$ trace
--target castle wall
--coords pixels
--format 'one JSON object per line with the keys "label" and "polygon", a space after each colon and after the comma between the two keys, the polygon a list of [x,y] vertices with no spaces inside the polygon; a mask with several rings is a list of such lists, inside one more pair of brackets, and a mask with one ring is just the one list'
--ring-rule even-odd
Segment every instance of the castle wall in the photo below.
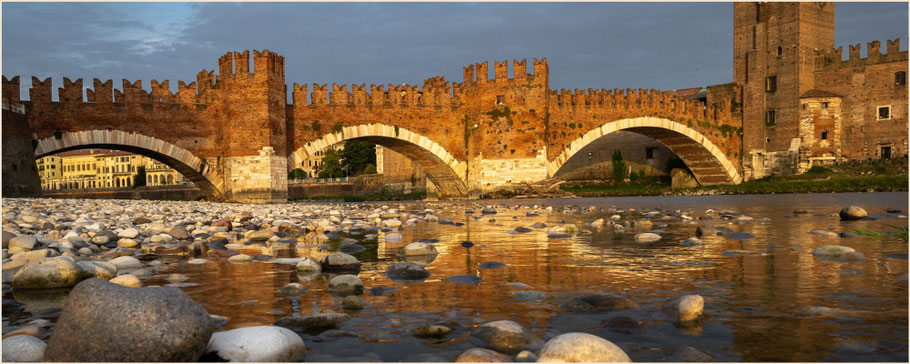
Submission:
{"label": "castle wall", "polygon": [[[892,157],[903,156],[908,153],[908,88],[906,84],[898,85],[895,78],[897,72],[908,72],[908,51],[900,52],[897,44],[892,45],[886,54],[879,53],[878,42],[869,43],[869,57],[860,58],[857,45],[854,53],[848,61],[842,61],[838,57],[840,53],[833,50],[828,57],[820,57],[820,70],[815,73],[817,89],[832,92],[843,96],[842,111],[842,132],[840,142],[843,147],[841,157],[852,160],[881,159],[881,147],[890,145]],[[890,119],[878,119],[878,110],[879,106],[890,106]]]}

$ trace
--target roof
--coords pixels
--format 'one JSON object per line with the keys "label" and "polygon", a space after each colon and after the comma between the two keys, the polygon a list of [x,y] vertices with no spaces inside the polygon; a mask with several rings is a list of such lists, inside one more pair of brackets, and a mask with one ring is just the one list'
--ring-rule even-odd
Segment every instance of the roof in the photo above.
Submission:
{"label": "roof", "polygon": [[830,97],[837,97],[839,98],[843,96],[837,94],[821,90],[816,89],[812,89],[804,93],[800,96],[801,99],[804,98]]}
{"label": "roof", "polygon": [[132,153],[122,151],[105,149],[85,149],[83,150],[76,150],[63,152],[56,155],[56,156],[61,157],[70,157],[90,155],[99,156],[129,156],[134,154]]}
{"label": "roof", "polygon": [[704,88],[701,87],[695,87],[691,88],[667,91],[666,94],[682,98],[689,98],[694,96]]}

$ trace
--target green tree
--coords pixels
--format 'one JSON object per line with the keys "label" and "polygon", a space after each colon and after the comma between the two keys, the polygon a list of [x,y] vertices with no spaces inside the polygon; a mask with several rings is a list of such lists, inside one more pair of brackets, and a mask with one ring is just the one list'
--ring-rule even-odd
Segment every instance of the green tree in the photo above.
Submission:
{"label": "green tree", "polygon": [[323,155],[321,169],[318,175],[319,178],[325,178],[342,177],[343,173],[341,169],[339,154],[336,150],[330,148],[325,150],[324,157]]}
{"label": "green tree", "polygon": [[345,143],[344,147],[339,154],[343,165],[347,166],[348,173],[351,175],[363,174],[366,167],[371,164],[375,166],[376,162],[375,144],[367,142],[352,140]]}
{"label": "green tree", "polygon": [[146,186],[146,174],[145,167],[143,166],[138,166],[136,170],[137,172],[133,177],[133,187],[137,187]]}
{"label": "green tree", "polygon": [[296,168],[294,169],[288,173],[288,179],[302,179],[307,177],[307,175],[305,171],[300,168]]}
{"label": "green tree", "polygon": [[620,150],[615,150],[612,155],[613,175],[614,181],[619,182],[624,182],[626,175],[626,171],[625,164],[622,157]]}
{"label": "green tree", "polygon": [[378,174],[376,166],[372,164],[369,164],[364,168],[363,173],[366,174]]}

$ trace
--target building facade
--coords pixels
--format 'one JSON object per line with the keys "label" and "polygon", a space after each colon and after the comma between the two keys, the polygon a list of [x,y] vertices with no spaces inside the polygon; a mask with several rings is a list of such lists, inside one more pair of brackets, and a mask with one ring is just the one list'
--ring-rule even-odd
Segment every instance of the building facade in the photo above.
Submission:
{"label": "building facade", "polygon": [[847,61],[843,57],[843,47],[835,48],[835,7],[833,3],[774,2],[770,3],[734,3],[734,80],[741,92],[743,127],[743,166],[745,179],[758,178],[773,174],[802,173],[813,166],[852,160],[906,158],[908,146],[908,89],[906,83],[908,51],[900,51],[899,40],[889,40],[883,54],[879,40],[867,43],[867,57],[861,57],[861,44],[850,45]]}
{"label": "building facade", "polygon": [[146,172],[146,185],[151,186],[182,184],[188,182],[181,174],[162,163],[146,157],[125,152],[112,150],[83,150],[69,151],[40,158],[36,161],[43,190],[116,188],[129,187],[134,186],[134,179],[139,171],[139,167],[144,167]]}

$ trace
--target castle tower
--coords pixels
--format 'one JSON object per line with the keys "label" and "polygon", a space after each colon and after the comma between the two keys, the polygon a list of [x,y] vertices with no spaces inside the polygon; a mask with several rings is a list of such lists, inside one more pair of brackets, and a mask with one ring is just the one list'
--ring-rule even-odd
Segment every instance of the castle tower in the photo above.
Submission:
{"label": "castle tower", "polygon": [[746,159],[752,153],[785,151],[789,149],[794,138],[798,139],[800,96],[814,87],[815,56],[817,50],[834,48],[835,38],[835,11],[833,3],[798,3],[794,2],[754,3],[736,2],[734,6],[734,82],[742,86],[743,114],[743,149]]}
{"label": "castle tower", "polygon": [[253,66],[251,70],[249,52],[229,52],[219,59],[219,75],[214,87],[221,89],[224,114],[224,123],[221,137],[226,158],[223,162],[225,185],[225,199],[248,202],[285,202],[287,198],[287,164],[286,109],[287,101],[284,71],[284,57],[267,50],[259,51],[253,50]]}

